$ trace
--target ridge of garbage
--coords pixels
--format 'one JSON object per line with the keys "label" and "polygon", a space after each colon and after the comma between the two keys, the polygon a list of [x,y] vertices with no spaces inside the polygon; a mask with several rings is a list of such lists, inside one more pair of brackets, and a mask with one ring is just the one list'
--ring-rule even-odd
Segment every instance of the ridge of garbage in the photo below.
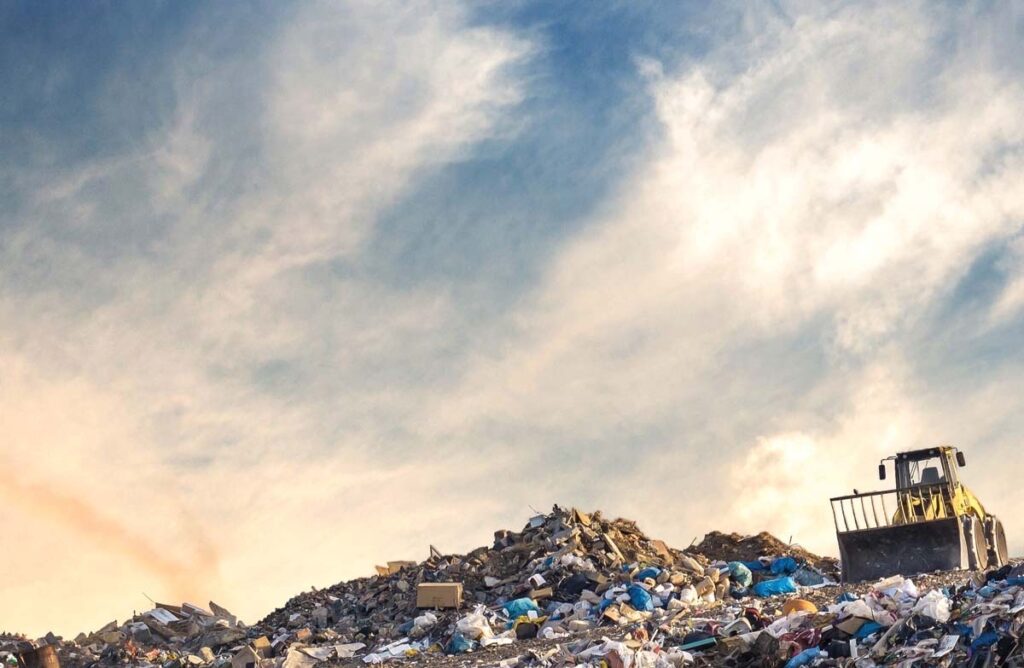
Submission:
{"label": "ridge of garbage", "polygon": [[1024,665],[1024,649],[1018,644],[1024,616],[1024,566],[1010,564],[988,573],[953,572],[855,585],[838,585],[838,563],[763,532],[752,537],[711,531],[698,543],[680,551],[644,534],[634,521],[555,506],[549,514],[533,516],[521,531],[497,530],[493,544],[462,555],[445,555],[433,548],[425,562],[395,561],[376,568],[378,574],[301,593],[250,627],[219,605],[157,604],[153,609],[67,641],[52,634],[38,640],[0,633],[0,658],[7,668],[47,668],[133,665],[166,668],[310,668],[344,664],[409,663],[443,666],[493,665],[502,668],[599,664],[604,668],[681,668],[685,666],[841,666],[912,665]]}

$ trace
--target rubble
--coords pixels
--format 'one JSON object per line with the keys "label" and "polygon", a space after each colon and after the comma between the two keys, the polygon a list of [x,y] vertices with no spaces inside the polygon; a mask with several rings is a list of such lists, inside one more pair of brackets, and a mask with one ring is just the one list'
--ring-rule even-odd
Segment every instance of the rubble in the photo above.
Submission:
{"label": "rubble", "polygon": [[[1024,665],[1024,654],[1017,641],[1024,622],[1024,567],[1008,567],[989,574],[955,572],[850,586],[836,584],[837,563],[765,534],[749,537],[714,532],[684,552],[646,536],[632,521],[555,507],[550,514],[534,516],[520,532],[496,531],[493,545],[462,555],[444,555],[434,548],[425,562],[394,561],[376,569],[376,575],[302,593],[251,627],[219,605],[165,604],[68,641],[51,635],[33,642],[19,636],[0,636],[0,658],[7,668],[68,668],[127,665],[167,668],[302,668],[408,662],[439,666],[488,665],[502,668],[599,664],[604,668],[681,668],[685,666],[809,666],[942,665]],[[41,660],[40,649],[53,657],[50,665]]]}
{"label": "rubble", "polygon": [[701,542],[691,547],[688,552],[726,561],[753,561],[765,555],[788,555],[806,562],[816,567],[832,571],[837,571],[838,560],[830,557],[820,557],[803,549],[798,545],[784,543],[771,534],[764,532],[751,536],[742,536],[736,533],[726,534],[715,530],[705,535]]}

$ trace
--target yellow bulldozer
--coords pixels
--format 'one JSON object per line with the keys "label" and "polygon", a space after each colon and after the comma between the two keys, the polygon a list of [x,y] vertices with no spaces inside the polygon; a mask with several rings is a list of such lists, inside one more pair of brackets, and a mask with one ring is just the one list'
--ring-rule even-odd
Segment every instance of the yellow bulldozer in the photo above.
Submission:
{"label": "yellow bulldozer", "polygon": [[836,497],[831,500],[839,547],[843,582],[856,582],[899,574],[907,576],[939,570],[999,568],[1007,562],[1007,544],[1002,524],[998,518],[988,513],[977,497],[959,481],[958,469],[966,466],[965,454],[950,445],[898,453],[879,463],[879,479],[887,479],[887,461],[893,461],[895,489]]}

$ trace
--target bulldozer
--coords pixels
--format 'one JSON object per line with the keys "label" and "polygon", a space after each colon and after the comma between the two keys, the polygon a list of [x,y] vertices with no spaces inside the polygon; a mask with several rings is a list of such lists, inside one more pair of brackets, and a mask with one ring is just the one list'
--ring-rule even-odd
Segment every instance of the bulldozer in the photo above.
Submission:
{"label": "bulldozer", "polygon": [[987,512],[979,500],[959,479],[959,469],[966,466],[965,454],[954,447],[944,446],[901,452],[881,460],[878,471],[880,480],[887,478],[887,462],[893,462],[895,489],[835,497],[831,501],[840,554],[841,575],[844,582],[858,582],[900,574],[906,576],[942,570],[998,568],[1007,563],[1007,543],[1002,523],[997,517]]}

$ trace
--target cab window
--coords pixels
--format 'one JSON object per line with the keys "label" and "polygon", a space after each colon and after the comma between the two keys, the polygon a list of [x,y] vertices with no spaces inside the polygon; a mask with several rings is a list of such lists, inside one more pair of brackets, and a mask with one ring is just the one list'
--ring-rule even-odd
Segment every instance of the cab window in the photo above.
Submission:
{"label": "cab window", "polygon": [[907,487],[912,486],[941,484],[947,481],[946,475],[941,458],[937,457],[933,457],[914,461],[907,461],[901,462],[900,470],[901,486]]}

